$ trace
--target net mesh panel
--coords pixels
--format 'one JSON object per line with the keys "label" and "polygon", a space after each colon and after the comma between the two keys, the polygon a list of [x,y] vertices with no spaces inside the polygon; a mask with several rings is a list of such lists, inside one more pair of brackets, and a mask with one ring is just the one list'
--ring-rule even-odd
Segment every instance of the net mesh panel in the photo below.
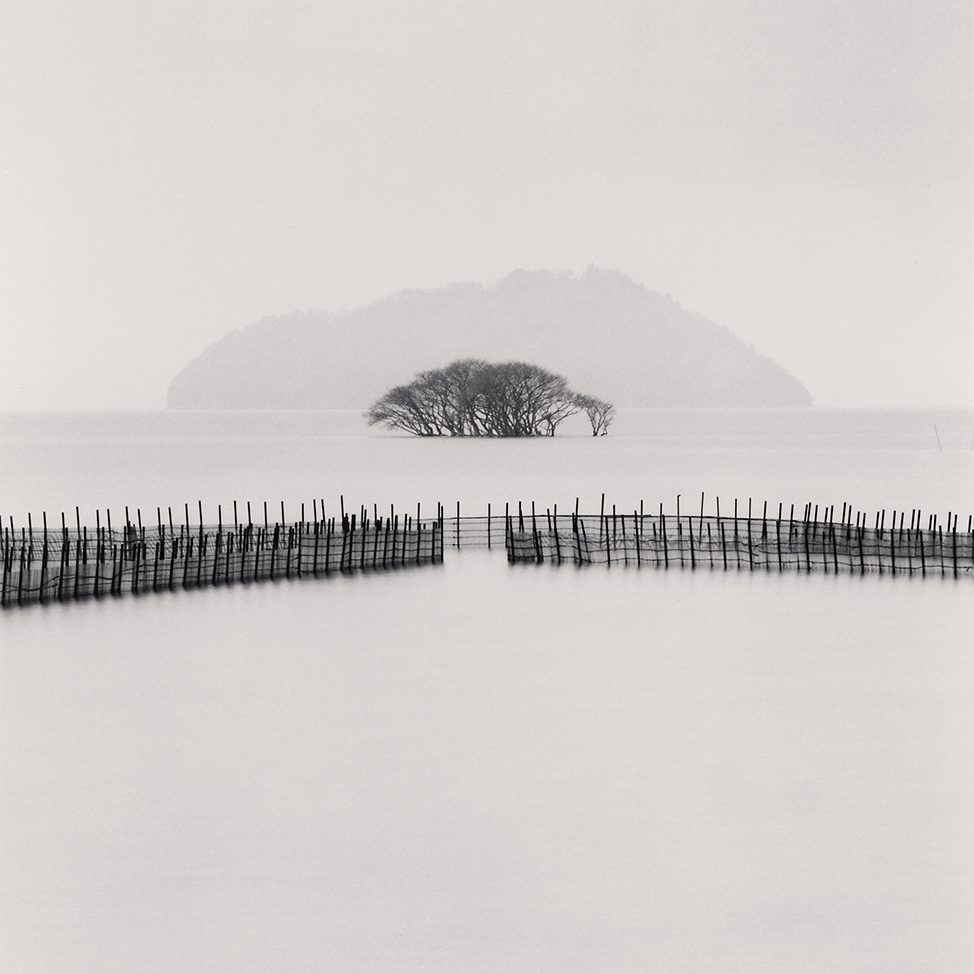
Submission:
{"label": "net mesh panel", "polygon": [[510,561],[570,561],[577,564],[610,563],[759,570],[789,570],[862,573],[866,572],[963,574],[974,577],[974,533],[903,528],[871,529],[847,523],[706,517],[673,517],[634,515],[564,517],[551,524],[548,518],[511,518],[505,543]]}

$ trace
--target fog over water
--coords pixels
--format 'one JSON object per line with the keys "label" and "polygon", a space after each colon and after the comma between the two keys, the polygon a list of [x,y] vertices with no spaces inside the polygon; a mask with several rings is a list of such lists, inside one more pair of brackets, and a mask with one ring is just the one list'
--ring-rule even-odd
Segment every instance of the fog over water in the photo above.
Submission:
{"label": "fog over water", "polygon": [[[974,10],[959,0],[844,0],[840,3],[605,0],[375,1],[362,5],[222,0],[75,3],[39,0],[0,9],[0,86],[4,93],[0,199],[0,322],[5,370],[0,409],[159,409],[171,378],[208,344],[267,315],[357,308],[408,288],[440,288],[455,282],[492,283],[516,269],[582,272],[589,264],[617,270],[725,327],[800,378],[821,407],[974,406],[974,103],[972,97]],[[545,340],[561,340],[556,321]]]}
{"label": "fog over water", "polygon": [[[376,1],[366,4],[40,0],[0,5],[0,526],[136,521],[244,518],[347,508],[480,514],[511,504],[676,512],[850,507],[863,516],[974,514],[974,99],[974,8],[957,0],[647,4],[641,0]],[[31,607],[0,612],[0,970],[28,974],[342,972],[577,972],[939,974],[973,967],[974,668],[972,579],[508,565],[501,550],[462,549],[435,567]],[[356,309],[404,290],[498,281],[516,269],[580,275],[591,265],[620,273],[728,330],[806,384],[816,410],[625,410],[604,439],[571,422],[544,440],[418,439],[367,429],[360,413],[167,413],[161,410],[170,381],[209,344],[268,315]],[[592,393],[607,397],[647,359],[632,355]],[[538,324],[540,349],[566,342],[564,317]],[[608,338],[594,327],[576,343],[597,365]],[[367,380],[376,362],[365,353],[351,372]]]}
{"label": "fog over water", "polygon": [[[6,610],[0,618],[0,968],[15,971],[585,971],[903,972],[967,970],[973,951],[974,676],[972,579],[508,565],[502,550],[462,549],[433,567]],[[971,513],[974,413],[649,411],[623,414],[608,438],[572,435],[532,441],[423,440],[368,431],[352,417],[316,414],[8,416],[0,424],[0,515],[17,523],[79,504],[84,523],[107,504],[152,510],[202,501],[209,520],[218,504],[286,500],[290,518],[315,495],[328,504],[461,505],[470,515],[516,500],[597,509],[602,491],[622,508],[707,504],[814,502]]]}

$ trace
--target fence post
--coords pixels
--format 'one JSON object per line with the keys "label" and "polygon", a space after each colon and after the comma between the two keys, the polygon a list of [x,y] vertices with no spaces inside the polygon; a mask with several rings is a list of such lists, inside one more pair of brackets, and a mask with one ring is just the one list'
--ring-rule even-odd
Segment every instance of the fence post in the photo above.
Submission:
{"label": "fence post", "polygon": [[[44,511],[44,547],[41,556],[41,588],[37,595],[38,599],[43,606],[44,602],[44,587],[47,582],[47,511]],[[954,574],[957,574],[956,569]]]}
{"label": "fence post", "polygon": [[513,537],[513,526],[512,517],[508,511],[505,517],[505,544],[509,563],[514,563]]}
{"label": "fence post", "polygon": [[668,567],[668,553],[667,536],[665,515],[662,509],[662,504],[660,504],[660,511],[661,533],[663,545],[664,559],[664,567]]}
{"label": "fence post", "polygon": [[318,556],[320,535],[321,523],[317,518],[317,512],[315,509],[314,532],[313,565],[312,572],[313,576],[317,578],[318,570]]}
{"label": "fence post", "polygon": [[26,547],[23,541],[20,548],[20,566],[18,583],[17,602],[18,606],[22,604],[24,570],[25,570]]}
{"label": "fence post", "polygon": [[[97,524],[98,518],[98,513],[96,510],[96,529],[95,556],[93,586],[93,590],[92,594],[97,597],[99,593],[100,572],[100,568],[103,558],[102,528]],[[77,599],[79,594],[80,574],[80,557],[76,558],[73,594],[74,599]],[[77,542],[80,550],[80,538]]]}
{"label": "fence post", "polygon": [[955,578],[958,576],[957,559],[957,537],[956,516],[955,514],[954,525],[952,535],[953,566],[953,574]]}
{"label": "fence post", "polygon": [[224,571],[224,584],[227,585],[231,584],[231,557],[234,553],[235,549],[235,533],[231,531],[224,543],[225,558]]}
{"label": "fence post", "polygon": [[200,535],[197,546],[197,565],[196,588],[201,587],[202,581],[202,574],[203,562],[206,550],[206,536],[203,532],[201,523]]}
{"label": "fence post", "polygon": [[138,594],[139,578],[139,572],[141,560],[141,547],[140,542],[136,542],[132,550],[133,554],[133,573],[130,585],[130,591],[134,594]]}
{"label": "fence post", "polygon": [[2,588],[0,586],[0,606],[6,605],[6,597],[9,568],[9,563],[12,559],[12,549],[8,542],[3,548]]}
{"label": "fence post", "polygon": [[587,559],[587,563],[591,564],[591,555],[583,517],[579,521],[582,534],[582,539]]}
{"label": "fence post", "polygon": [[[62,539],[60,563],[57,597],[58,601],[63,601],[63,595],[65,575],[67,571],[68,558],[70,554],[68,535],[64,519],[64,515],[62,512]],[[0,595],[0,604],[2,604],[5,597],[6,581],[6,558],[5,556],[4,567],[4,576],[3,595]]]}
{"label": "fence post", "polygon": [[121,566],[118,561],[118,550],[117,546],[113,541],[112,546],[112,569],[110,587],[110,594],[121,594]]}
{"label": "fence post", "polygon": [[[176,537],[170,534],[170,560],[168,586],[170,590],[173,588],[174,582],[175,566],[178,548],[178,543]],[[96,580],[97,578],[97,559],[96,561]]]}

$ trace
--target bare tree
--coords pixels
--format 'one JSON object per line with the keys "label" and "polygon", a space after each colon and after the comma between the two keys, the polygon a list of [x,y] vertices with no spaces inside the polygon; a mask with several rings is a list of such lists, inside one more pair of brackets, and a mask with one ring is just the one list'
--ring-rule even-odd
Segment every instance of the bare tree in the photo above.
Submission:
{"label": "bare tree", "polygon": [[457,360],[442,369],[421,372],[409,385],[395,387],[374,403],[365,414],[370,425],[381,424],[419,435],[490,436],[527,436],[552,435],[563,420],[580,411],[585,411],[593,424],[593,432],[605,433],[613,408],[600,400],[574,393],[564,378],[537,366],[519,362],[494,364],[475,359]]}
{"label": "bare tree", "polygon": [[612,404],[591,396],[583,395],[577,395],[575,399],[578,409],[585,413],[591,425],[593,436],[606,435],[610,424],[615,417],[615,408]]}

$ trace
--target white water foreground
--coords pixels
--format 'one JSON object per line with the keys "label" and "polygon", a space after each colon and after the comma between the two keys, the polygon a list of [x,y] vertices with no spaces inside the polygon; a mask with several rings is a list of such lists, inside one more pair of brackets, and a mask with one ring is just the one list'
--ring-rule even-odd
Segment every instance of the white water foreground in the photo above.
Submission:
{"label": "white water foreground", "polygon": [[[0,969],[15,971],[741,971],[936,972],[971,969],[974,863],[974,593],[969,579],[507,565],[503,551],[453,551],[435,568],[35,607],[0,615]],[[95,510],[205,507],[285,502],[291,519],[310,498],[405,507],[460,504],[471,516],[519,500],[597,511],[602,490],[621,509],[700,504],[804,503],[968,516],[974,509],[974,416],[970,412],[673,411],[624,413],[610,437],[563,436],[541,441],[428,441],[367,431],[355,414],[171,414],[3,417],[0,423],[0,515],[18,522]]]}

